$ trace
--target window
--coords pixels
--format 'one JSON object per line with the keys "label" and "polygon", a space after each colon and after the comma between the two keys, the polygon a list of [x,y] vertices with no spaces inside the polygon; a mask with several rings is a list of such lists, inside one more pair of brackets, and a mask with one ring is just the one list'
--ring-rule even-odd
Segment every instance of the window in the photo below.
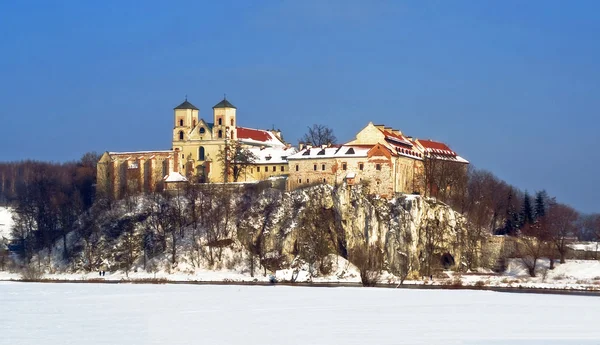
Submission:
{"label": "window", "polygon": [[199,133],[201,134],[204,134],[206,131],[204,127],[202,127],[199,129]]}
{"label": "window", "polygon": [[347,170],[347,163],[342,163],[342,168],[343,170]]}
{"label": "window", "polygon": [[218,118],[218,125],[222,125],[222,118]]}
{"label": "window", "polygon": [[317,166],[315,163],[313,168],[315,172],[317,170]]}
{"label": "window", "polygon": [[324,165],[323,163],[321,168],[323,169],[320,169],[324,171],[325,169],[325,164]]}
{"label": "window", "polygon": [[272,169],[273,172],[277,171],[276,170],[276,166],[273,166]]}
{"label": "window", "polygon": [[306,183],[309,183],[310,180],[308,179],[306,179]]}
{"label": "window", "polygon": [[182,159],[184,159],[184,154],[182,154]]}
{"label": "window", "polygon": [[199,149],[199,159],[200,161],[204,161],[205,159],[205,151],[204,147],[201,146]]}
{"label": "window", "polygon": [[193,123],[194,128],[196,125],[196,121],[194,118]]}
{"label": "window", "polygon": [[295,166],[295,171],[299,171],[299,166],[297,163]]}
{"label": "window", "polygon": [[376,164],[376,170],[380,171],[381,169],[381,164]]}
{"label": "window", "polygon": [[326,183],[326,178],[323,178],[323,183]]}
{"label": "window", "polygon": [[284,172],[284,166],[280,166],[280,171],[283,172]]}
{"label": "window", "polygon": [[302,183],[302,179],[298,179],[298,183],[301,184]]}
{"label": "window", "polygon": [[218,138],[222,138],[223,136],[223,132],[224,131],[220,130],[218,132]]}
{"label": "window", "polygon": [[233,117],[230,121],[230,125],[233,126],[234,126],[234,121]]}
{"label": "window", "polygon": [[260,167],[257,167],[257,172],[260,172]]}
{"label": "window", "polygon": [[179,133],[179,140],[183,140],[184,138],[184,133],[185,132],[181,131]]}
{"label": "window", "polygon": [[361,170],[362,171],[364,167],[364,164],[363,163],[359,163],[359,170]]}
{"label": "window", "polygon": [[234,132],[232,129],[230,136],[230,138],[232,138],[233,140],[234,136]]}
{"label": "window", "polygon": [[180,119],[179,122],[179,126],[183,126],[184,121],[182,120],[184,119]]}

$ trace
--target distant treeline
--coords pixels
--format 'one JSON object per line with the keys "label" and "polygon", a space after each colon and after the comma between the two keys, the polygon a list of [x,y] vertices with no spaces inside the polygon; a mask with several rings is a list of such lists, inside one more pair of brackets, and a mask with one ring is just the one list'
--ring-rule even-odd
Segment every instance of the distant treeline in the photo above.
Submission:
{"label": "distant treeline", "polygon": [[87,153],[77,162],[57,163],[34,161],[28,161],[0,163],[0,204],[7,204],[13,208],[17,217],[13,231],[13,238],[28,239],[27,243],[22,244],[33,250],[49,247],[59,237],[64,237],[72,229],[80,214],[91,207],[95,198],[96,165],[100,155],[93,153]]}

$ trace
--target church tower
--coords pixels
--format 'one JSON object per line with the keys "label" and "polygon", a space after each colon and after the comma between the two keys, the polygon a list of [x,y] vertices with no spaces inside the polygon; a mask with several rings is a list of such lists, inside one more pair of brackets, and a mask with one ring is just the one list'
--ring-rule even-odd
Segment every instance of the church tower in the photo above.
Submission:
{"label": "church tower", "polygon": [[180,142],[188,140],[189,133],[196,125],[198,123],[199,109],[189,102],[188,102],[186,97],[185,101],[178,106],[174,108],[174,118],[173,141],[173,147],[177,146]]}
{"label": "church tower", "polygon": [[213,129],[213,138],[218,140],[222,139],[226,139],[237,140],[237,133],[236,128],[237,124],[236,119],[236,107],[232,104],[225,98],[213,107],[214,124]]}

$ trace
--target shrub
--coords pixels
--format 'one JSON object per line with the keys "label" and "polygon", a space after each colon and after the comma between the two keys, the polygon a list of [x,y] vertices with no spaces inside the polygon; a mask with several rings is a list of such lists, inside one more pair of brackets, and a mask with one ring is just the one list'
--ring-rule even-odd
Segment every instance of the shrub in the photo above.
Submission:
{"label": "shrub", "polygon": [[486,283],[484,281],[480,280],[476,282],[475,282],[474,286],[477,287],[482,287],[486,286]]}
{"label": "shrub", "polygon": [[349,250],[349,260],[359,269],[362,285],[371,287],[376,285],[379,282],[383,268],[383,253],[380,248],[374,245],[370,246],[358,246]]}
{"label": "shrub", "polygon": [[26,281],[39,281],[42,279],[43,275],[43,271],[33,264],[32,264],[24,266],[21,270],[21,280]]}

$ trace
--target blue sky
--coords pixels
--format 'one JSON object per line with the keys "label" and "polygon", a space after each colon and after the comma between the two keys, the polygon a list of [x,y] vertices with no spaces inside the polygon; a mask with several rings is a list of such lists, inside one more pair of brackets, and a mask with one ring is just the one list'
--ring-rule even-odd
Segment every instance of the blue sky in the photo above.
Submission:
{"label": "blue sky", "polygon": [[600,212],[598,171],[600,167],[599,141],[600,79],[600,3],[595,1],[270,1],[143,1],[4,1],[0,3],[0,161],[27,159],[61,161],[77,159],[86,151],[169,149],[173,109],[185,96],[200,109],[200,116],[210,117],[211,109],[225,94],[238,108],[238,124],[258,128],[280,128],[288,141],[296,144],[308,125],[319,123],[332,127],[341,141],[349,140],[370,121],[398,128],[408,135],[444,141],[478,167],[489,170],[515,186],[532,191],[541,189],[584,212]]}

